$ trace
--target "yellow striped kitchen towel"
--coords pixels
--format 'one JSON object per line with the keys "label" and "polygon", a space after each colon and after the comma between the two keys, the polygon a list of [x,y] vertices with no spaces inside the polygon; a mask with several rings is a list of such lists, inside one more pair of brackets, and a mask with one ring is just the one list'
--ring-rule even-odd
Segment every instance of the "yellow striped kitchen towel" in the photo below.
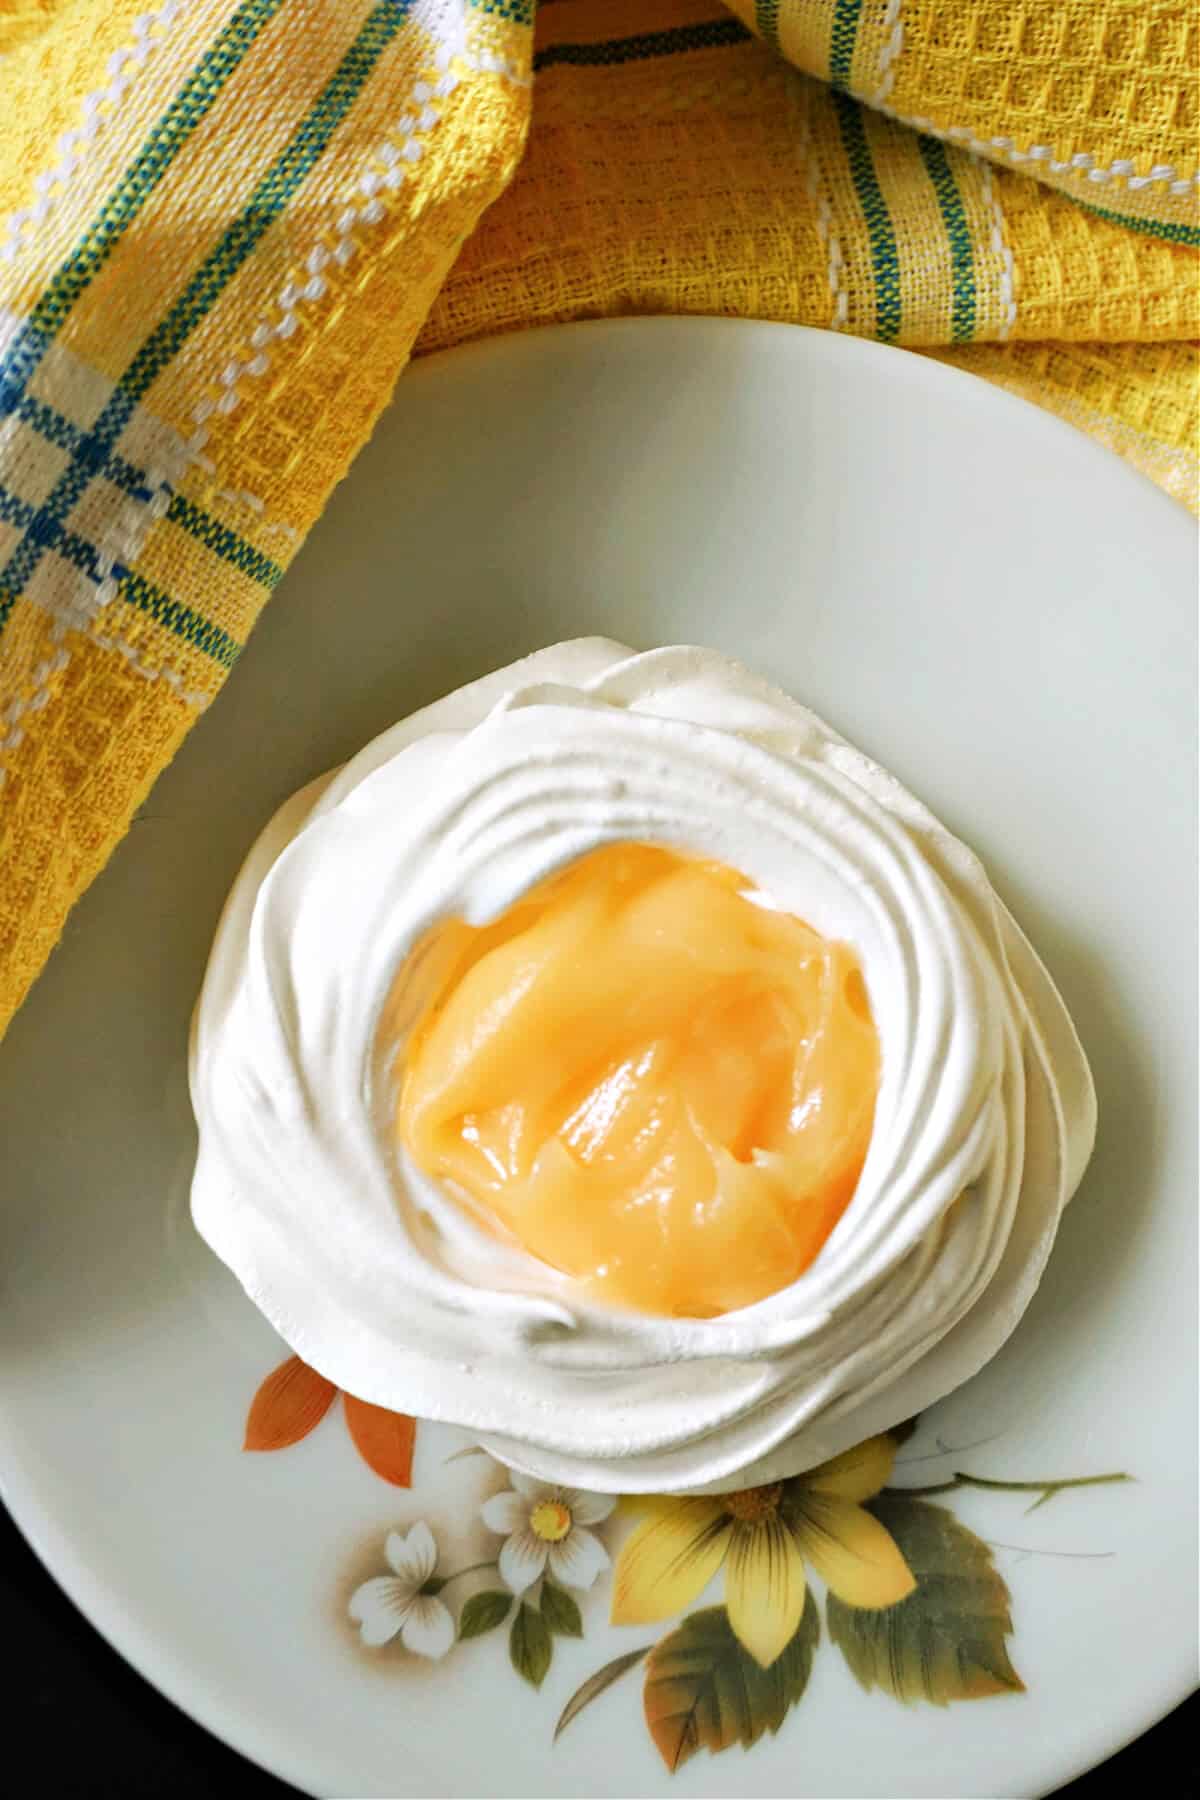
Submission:
{"label": "yellow striped kitchen towel", "polygon": [[1200,23],[1193,0],[701,0],[540,0],[465,0],[166,0],[152,11],[126,0],[0,0],[0,1031],[29,987],[77,897],[109,855],[156,776],[230,671],[265,600],[373,424],[409,354],[544,322],[629,312],[716,313],[785,320],[872,336],[953,362],[1059,412],[1196,508]]}

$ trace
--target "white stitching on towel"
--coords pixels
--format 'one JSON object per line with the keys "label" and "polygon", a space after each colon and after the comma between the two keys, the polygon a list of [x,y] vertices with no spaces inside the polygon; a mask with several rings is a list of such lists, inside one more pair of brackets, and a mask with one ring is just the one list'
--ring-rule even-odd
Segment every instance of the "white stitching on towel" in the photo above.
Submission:
{"label": "white stitching on towel", "polygon": [[202,712],[209,704],[211,696],[185,687],[182,677],[174,670],[164,666],[155,666],[143,662],[134,648],[121,639],[98,633],[92,633],[92,641],[121,655],[138,673],[150,681],[163,680],[176,691],[181,700]]}
{"label": "white stitching on towel", "polygon": [[112,570],[118,565],[129,567],[135,562],[152,524],[163,517],[169,508],[173,490],[187,462],[186,451],[177,441],[169,447],[162,446],[160,462],[145,469],[145,484],[152,494],[148,501],[131,495],[123,501],[97,543],[94,561],[100,580],[93,594],[74,599],[56,613],[63,623],[84,632],[117,595],[119,583]]}
{"label": "white stitching on towel", "polygon": [[[41,709],[49,702],[52,681],[70,662],[70,652],[62,647],[35,668],[34,679],[40,683],[29,700],[10,703],[2,721],[11,727],[0,741],[0,758],[19,747],[25,736],[24,728],[18,721]],[[202,712],[208,705],[212,696],[185,688],[182,678],[174,670],[145,663],[134,648],[118,638],[93,632],[90,641],[121,655],[139,675],[150,681],[162,680],[175,689],[182,701]],[[60,643],[66,627],[57,622],[51,635]],[[0,788],[7,781],[9,771],[0,765]]]}
{"label": "white stitching on towel", "polygon": [[135,74],[154,50],[161,46],[179,10],[181,0],[166,0],[158,12],[141,14],[133,23],[134,45],[117,49],[108,60],[109,86],[86,96],[83,102],[83,125],[63,133],[57,142],[61,158],[53,169],[38,174],[33,183],[37,197],[31,206],[18,209],[7,219],[8,235],[0,245],[0,260],[11,264],[29,246],[38,227],[67,192],[73,175],[86,159],[88,148],[111,119]]}
{"label": "white stitching on towel", "polygon": [[[293,547],[301,541],[301,532],[282,521],[265,518],[265,502],[258,496],[245,489],[218,488],[213,491],[213,498],[233,506],[240,507],[254,515],[257,527],[261,535],[277,534]],[[197,463],[207,463],[209,459],[197,456],[193,460]]]}
{"label": "white stitching on towel", "polygon": [[1108,166],[1097,166],[1091,152],[1077,152],[1069,160],[1055,160],[1052,146],[1033,145],[1021,150],[1010,137],[998,135],[986,140],[978,137],[968,128],[959,126],[940,127],[927,117],[902,114],[877,99],[874,103],[896,122],[988,158],[1003,157],[1013,166],[1029,161],[1045,163],[1051,173],[1072,175],[1099,185],[1113,179],[1124,182],[1132,192],[1167,182],[1170,194],[1177,196],[1189,194],[1194,186],[1200,186],[1200,171],[1190,177],[1178,178],[1174,165],[1157,164],[1144,176],[1135,175],[1133,163],[1127,159],[1117,159]]}
{"label": "white stitching on towel", "polygon": [[278,318],[273,323],[262,318],[250,333],[251,354],[246,358],[232,357],[219,376],[220,396],[205,396],[193,408],[194,431],[188,442],[189,453],[198,459],[209,435],[207,423],[214,413],[231,414],[243,399],[238,386],[244,376],[259,377],[269,368],[268,346],[276,339],[289,338],[299,326],[298,307],[324,299],[329,287],[323,271],[331,261],[344,266],[357,252],[352,232],[358,224],[375,225],[387,215],[378,194],[381,189],[396,192],[407,178],[406,165],[419,161],[425,150],[421,134],[430,132],[442,115],[430,102],[450,95],[460,82],[451,67],[453,49],[443,44],[435,54],[438,81],[416,80],[409,94],[409,108],[391,129],[400,142],[399,147],[388,138],[374,151],[355,185],[363,200],[345,204],[334,223],[338,235],[331,249],[318,241],[305,257],[306,281],[288,280],[277,297]]}
{"label": "white stitching on towel", "polygon": [[[302,542],[302,533],[286,522],[266,517],[266,504],[261,497],[246,489],[236,489],[225,487],[212,487],[210,498],[253,514],[256,530],[260,536],[279,535],[293,549]],[[188,451],[185,467],[197,467],[207,475],[216,477],[216,466],[212,459],[195,447],[194,442]]]}
{"label": "white stitching on towel", "polygon": [[844,329],[848,315],[848,295],[842,285],[843,253],[833,222],[832,209],[821,180],[811,126],[811,89],[800,106],[800,150],[805,169],[805,183],[806,193],[815,210],[818,231],[827,255],[827,280],[833,307],[830,326],[834,329]]}
{"label": "white stitching on towel", "polygon": [[[11,701],[0,720],[8,729],[0,741],[0,759],[20,745],[26,735],[20,721],[47,705],[54,678],[68,666],[72,652],[62,645],[68,628],[77,630],[102,647],[117,651],[145,679],[164,679],[185,703],[203,709],[210,697],[187,688],[175,670],[148,665],[131,645],[93,628],[100,615],[118,594],[119,582],[113,571],[117,565],[132,565],[152,523],[162,518],[169,508],[172,492],[188,459],[181,450],[146,471],[146,483],[152,490],[152,498],[146,502],[131,496],[124,501],[97,547],[94,562],[101,578],[93,594],[71,602],[58,613],[51,630],[51,641],[59,647],[32,671],[36,689],[27,700]],[[229,497],[249,502],[255,497],[230,493]],[[0,787],[7,777],[7,771],[0,765]],[[291,528],[280,524],[270,528],[291,533]]]}
{"label": "white stitching on towel", "polygon": [[[0,740],[0,757],[18,747],[25,737],[24,729],[18,722],[29,714],[42,709],[48,702],[53,678],[69,663],[69,652],[59,649],[36,666],[32,678],[37,685],[30,699],[11,702],[0,717],[0,722],[9,728]],[[0,767],[0,786],[6,778],[7,771]]]}
{"label": "white stitching on towel", "polygon": [[882,106],[890,94],[895,82],[899,57],[903,48],[904,28],[902,14],[903,0],[889,0],[889,8],[883,23],[883,30],[886,34],[890,24],[891,30],[885,41],[880,57],[878,68],[878,86],[871,99],[873,105]]}
{"label": "white stitching on towel", "polygon": [[484,72],[497,74],[514,86],[527,89],[533,86],[533,77],[526,73],[514,62],[498,53],[481,50],[473,53],[462,52],[459,59],[465,66],[475,72]]}
{"label": "white stitching on towel", "polygon": [[1014,286],[1014,265],[1012,252],[1005,235],[1003,213],[993,184],[991,167],[986,160],[976,159],[981,173],[983,199],[992,216],[992,228],[990,236],[990,248],[1000,258],[1001,268],[999,288],[1003,314],[998,335],[1001,342],[1007,340],[1017,317]]}

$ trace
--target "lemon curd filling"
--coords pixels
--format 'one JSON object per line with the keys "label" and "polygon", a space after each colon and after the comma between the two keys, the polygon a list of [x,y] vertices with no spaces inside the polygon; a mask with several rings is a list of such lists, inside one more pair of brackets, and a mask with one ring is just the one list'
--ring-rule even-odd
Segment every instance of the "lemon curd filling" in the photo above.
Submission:
{"label": "lemon curd filling", "polygon": [[448,921],[418,950],[419,1008],[404,1050],[398,1114],[399,1139],[418,1167],[456,1193],[484,1224],[613,1304],[660,1315],[710,1318],[762,1299],[792,1283],[810,1265],[854,1194],[868,1149],[879,1083],[880,1049],[855,951],[769,906],[733,868],[630,842],[598,849],[536,886],[487,927]]}

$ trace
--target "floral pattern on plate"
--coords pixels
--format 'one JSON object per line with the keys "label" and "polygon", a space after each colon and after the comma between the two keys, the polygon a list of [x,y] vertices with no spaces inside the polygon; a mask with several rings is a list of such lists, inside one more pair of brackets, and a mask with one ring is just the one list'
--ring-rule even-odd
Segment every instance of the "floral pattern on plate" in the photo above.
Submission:
{"label": "floral pattern on plate", "polygon": [[[617,1627],[671,1626],[663,1635],[634,1645],[593,1671],[558,1714],[554,1738],[617,1681],[642,1664],[644,1722],[665,1765],[674,1772],[701,1748],[714,1753],[776,1733],[805,1692],[823,1629],[814,1576],[824,1589],[824,1632],[863,1689],[879,1688],[903,1703],[972,1700],[1024,1691],[1007,1646],[1013,1630],[1009,1590],[992,1559],[992,1547],[931,1497],[969,1486],[1034,1495],[1031,1512],[1065,1489],[1127,1481],[1125,1472],[1015,1483],[961,1472],[930,1487],[891,1487],[897,1451],[916,1428],[914,1421],[879,1434],[796,1478],[715,1496],[609,1496],[546,1483],[503,1468],[471,1445],[451,1458],[482,1457],[501,1486],[477,1503],[477,1521],[494,1555],[442,1573],[436,1526],[424,1517],[385,1534],[375,1573],[353,1586],[347,1614],[368,1654],[397,1643],[411,1658],[441,1662],[460,1646],[506,1627],[509,1660],[517,1675],[538,1690],[553,1664],[556,1639],[586,1635],[580,1599],[607,1588],[610,1623]],[[293,1356],[263,1381],[248,1413],[246,1450],[283,1449],[311,1433],[331,1409],[338,1390]],[[342,1403],[352,1439],[368,1466],[395,1487],[410,1488],[416,1421],[345,1395]],[[713,1587],[719,1601],[689,1611]]]}

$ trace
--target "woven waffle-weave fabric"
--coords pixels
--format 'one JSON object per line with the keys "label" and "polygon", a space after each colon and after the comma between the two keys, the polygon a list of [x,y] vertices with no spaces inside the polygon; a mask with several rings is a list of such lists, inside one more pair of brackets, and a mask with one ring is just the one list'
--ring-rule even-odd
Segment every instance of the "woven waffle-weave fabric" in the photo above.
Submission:
{"label": "woven waffle-weave fabric", "polygon": [[378,416],[410,354],[552,321],[627,313],[729,314],[852,332],[952,362],[1054,411],[1132,462],[1182,503],[1197,508],[1198,27],[1194,6],[1157,0],[736,0],[344,0],[167,0],[149,12],[128,0],[0,0],[0,1031],[43,964],[74,901],[102,866],[159,772],[230,673],[262,607]]}

